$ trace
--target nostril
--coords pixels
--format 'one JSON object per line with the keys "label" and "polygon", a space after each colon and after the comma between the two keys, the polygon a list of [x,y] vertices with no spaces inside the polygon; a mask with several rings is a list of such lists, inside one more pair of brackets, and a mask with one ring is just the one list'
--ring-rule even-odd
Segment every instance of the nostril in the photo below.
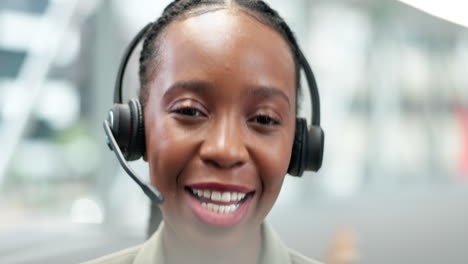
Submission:
{"label": "nostril", "polygon": [[216,162],[213,160],[204,160],[205,163],[210,166],[216,167],[220,167],[217,162]]}
{"label": "nostril", "polygon": [[242,166],[242,164],[245,162],[239,161],[232,162],[228,161],[224,161],[211,159],[207,159],[203,160],[203,162],[208,165],[219,169],[229,169]]}

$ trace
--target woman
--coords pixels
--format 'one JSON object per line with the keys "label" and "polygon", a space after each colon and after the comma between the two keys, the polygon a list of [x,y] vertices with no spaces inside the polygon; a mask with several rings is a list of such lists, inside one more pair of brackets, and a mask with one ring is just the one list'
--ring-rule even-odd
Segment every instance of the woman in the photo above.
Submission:
{"label": "woman", "polygon": [[151,181],[162,193],[165,200],[160,206],[164,220],[155,234],[141,246],[125,250],[88,263],[244,263],[317,263],[286,247],[264,220],[278,197],[290,161],[296,126],[297,100],[299,84],[298,47],[291,31],[278,14],[262,1],[246,0],[179,0],[169,5],[147,33],[140,59],[141,102],[143,106],[146,147],[144,158],[149,164]]}

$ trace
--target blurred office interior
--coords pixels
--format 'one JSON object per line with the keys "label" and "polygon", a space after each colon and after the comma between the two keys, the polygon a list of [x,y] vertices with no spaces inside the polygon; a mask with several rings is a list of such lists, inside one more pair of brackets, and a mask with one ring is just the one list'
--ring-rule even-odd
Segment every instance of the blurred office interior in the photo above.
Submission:
{"label": "blurred office interior", "polygon": [[[326,133],[325,156],[322,168],[318,174],[307,173],[301,178],[287,177],[280,198],[268,218],[288,245],[308,256],[333,264],[346,263],[378,264],[393,263],[466,263],[468,244],[468,21],[451,21],[448,11],[439,16],[395,0],[267,0],[292,27],[316,75],[321,97],[322,126]],[[140,243],[145,239],[149,213],[149,202],[142,192],[126,175],[105,143],[102,122],[112,104],[115,76],[124,48],[139,29],[160,15],[169,0],[1,0],[0,5],[0,181],[0,263],[76,263]],[[137,53],[133,57],[125,78],[126,98],[136,97],[138,90]],[[130,164],[144,178],[148,178],[147,165],[142,160]],[[441,1],[447,7],[459,4],[452,11],[467,10],[468,4],[454,1]],[[310,107],[306,99],[300,114],[307,117]]]}

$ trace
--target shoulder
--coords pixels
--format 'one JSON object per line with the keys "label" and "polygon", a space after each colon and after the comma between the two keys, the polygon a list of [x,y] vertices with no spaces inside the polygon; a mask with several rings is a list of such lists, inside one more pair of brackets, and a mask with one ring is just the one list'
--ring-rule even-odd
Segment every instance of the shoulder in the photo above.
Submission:
{"label": "shoulder", "polygon": [[156,232],[146,241],[140,245],[123,250],[88,262],[82,264],[135,264],[158,263],[165,263],[163,255],[162,237],[161,233],[164,225],[162,222]]}
{"label": "shoulder", "polygon": [[309,258],[286,246],[280,238],[279,236],[267,222],[262,223],[263,245],[262,264],[280,263],[282,264],[286,263],[291,264],[322,264]]}
{"label": "shoulder", "polygon": [[142,246],[137,246],[130,248],[105,256],[99,258],[94,260],[88,261],[81,264],[129,264],[133,263],[135,258],[139,251],[141,247]]}
{"label": "shoulder", "polygon": [[309,258],[292,249],[288,249],[288,251],[291,261],[292,264],[321,264],[321,262],[316,261]]}

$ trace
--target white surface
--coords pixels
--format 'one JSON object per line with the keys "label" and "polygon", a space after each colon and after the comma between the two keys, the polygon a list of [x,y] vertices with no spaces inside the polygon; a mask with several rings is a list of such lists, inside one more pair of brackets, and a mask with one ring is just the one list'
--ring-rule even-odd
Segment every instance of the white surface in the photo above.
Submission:
{"label": "white surface", "polygon": [[453,23],[468,27],[468,17],[467,13],[468,9],[468,2],[463,0],[398,0],[423,11],[437,17],[444,19]]}

